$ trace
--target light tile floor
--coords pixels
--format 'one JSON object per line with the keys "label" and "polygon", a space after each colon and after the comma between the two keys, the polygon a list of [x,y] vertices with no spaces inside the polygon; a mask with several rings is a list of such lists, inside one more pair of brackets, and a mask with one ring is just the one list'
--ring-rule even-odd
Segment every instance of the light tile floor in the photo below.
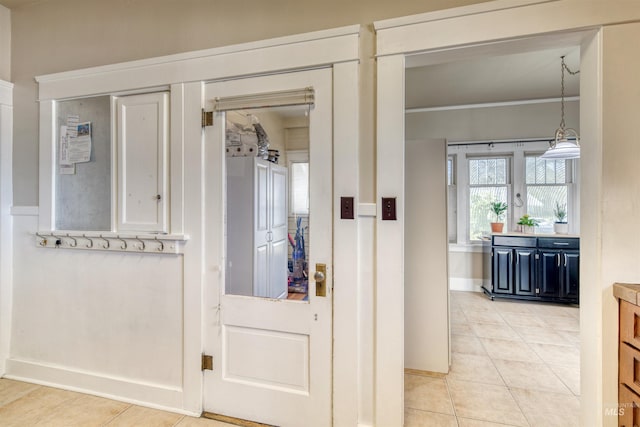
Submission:
{"label": "light tile floor", "polygon": [[413,372],[405,374],[405,427],[499,427],[512,426],[535,427],[567,427],[579,425],[579,396],[580,390],[579,357],[579,309],[574,306],[546,304],[508,300],[490,300],[482,294],[470,292],[451,292],[451,330],[452,364],[448,375],[420,375]]}
{"label": "light tile floor", "polygon": [[[502,426],[559,427],[578,426],[580,381],[579,376],[579,310],[575,307],[500,300],[491,301],[479,293],[451,292],[452,364],[450,374],[436,376],[405,374],[405,427],[498,427]],[[86,427],[90,426],[215,427],[230,427],[226,423],[156,410],[83,394],[0,378],[0,426],[45,426]]]}
{"label": "light tile floor", "polygon": [[229,424],[207,419],[191,417],[138,406],[93,396],[47,387],[6,379],[0,379],[0,426],[23,427],[37,426],[58,427],[89,427],[93,426],[126,427],[233,427]]}

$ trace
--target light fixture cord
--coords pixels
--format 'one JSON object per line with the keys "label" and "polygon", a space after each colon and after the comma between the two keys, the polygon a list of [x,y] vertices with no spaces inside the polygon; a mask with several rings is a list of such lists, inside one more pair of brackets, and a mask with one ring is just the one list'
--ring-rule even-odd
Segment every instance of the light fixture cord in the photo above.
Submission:
{"label": "light fixture cord", "polygon": [[565,56],[562,56],[561,59],[561,118],[560,127],[563,131],[565,128],[565,123],[564,94],[565,87],[564,82],[564,71],[566,70],[570,75],[574,75],[579,74],[580,70],[575,71],[571,71],[566,65],[564,60]]}

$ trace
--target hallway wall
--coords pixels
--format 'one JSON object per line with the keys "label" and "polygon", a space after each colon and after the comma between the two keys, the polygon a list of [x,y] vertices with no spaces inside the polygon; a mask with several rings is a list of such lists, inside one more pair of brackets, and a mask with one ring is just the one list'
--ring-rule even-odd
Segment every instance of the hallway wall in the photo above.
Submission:
{"label": "hallway wall", "polygon": [[362,201],[369,202],[374,200],[374,65],[374,37],[372,21],[482,2],[482,0],[440,0],[391,2],[384,0],[356,0],[348,2],[337,0],[303,2],[247,0],[242,3],[242,10],[230,2],[203,0],[112,0],[108,2],[97,0],[58,0],[54,2],[39,2],[29,3],[12,10],[12,78],[16,86],[14,176],[14,205],[37,205],[38,148],[38,131],[37,86],[33,79],[38,75],[222,46],[355,24],[362,24],[360,48],[360,136],[360,190]]}

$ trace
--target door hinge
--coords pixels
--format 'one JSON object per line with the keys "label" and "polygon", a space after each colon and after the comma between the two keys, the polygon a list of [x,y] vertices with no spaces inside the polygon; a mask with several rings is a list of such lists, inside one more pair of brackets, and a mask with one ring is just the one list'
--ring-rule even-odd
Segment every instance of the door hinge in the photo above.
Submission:
{"label": "door hinge", "polygon": [[202,127],[211,126],[213,125],[213,111],[206,111],[202,108]]}
{"label": "door hinge", "polygon": [[213,370],[213,356],[203,354],[202,357],[202,362],[201,369],[202,371],[207,370]]}

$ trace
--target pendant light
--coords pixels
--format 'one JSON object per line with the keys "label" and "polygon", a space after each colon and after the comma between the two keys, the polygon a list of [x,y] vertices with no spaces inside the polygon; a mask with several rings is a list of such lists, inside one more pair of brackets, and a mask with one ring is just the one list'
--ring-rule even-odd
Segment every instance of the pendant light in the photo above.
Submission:
{"label": "pendant light", "polygon": [[564,105],[564,74],[565,70],[572,75],[578,74],[580,70],[573,72],[567,67],[564,61],[564,55],[561,58],[561,120],[559,128],[555,132],[554,142],[550,142],[550,148],[540,157],[544,159],[574,159],[580,157],[580,151],[579,136],[576,130],[571,128],[565,128]]}

